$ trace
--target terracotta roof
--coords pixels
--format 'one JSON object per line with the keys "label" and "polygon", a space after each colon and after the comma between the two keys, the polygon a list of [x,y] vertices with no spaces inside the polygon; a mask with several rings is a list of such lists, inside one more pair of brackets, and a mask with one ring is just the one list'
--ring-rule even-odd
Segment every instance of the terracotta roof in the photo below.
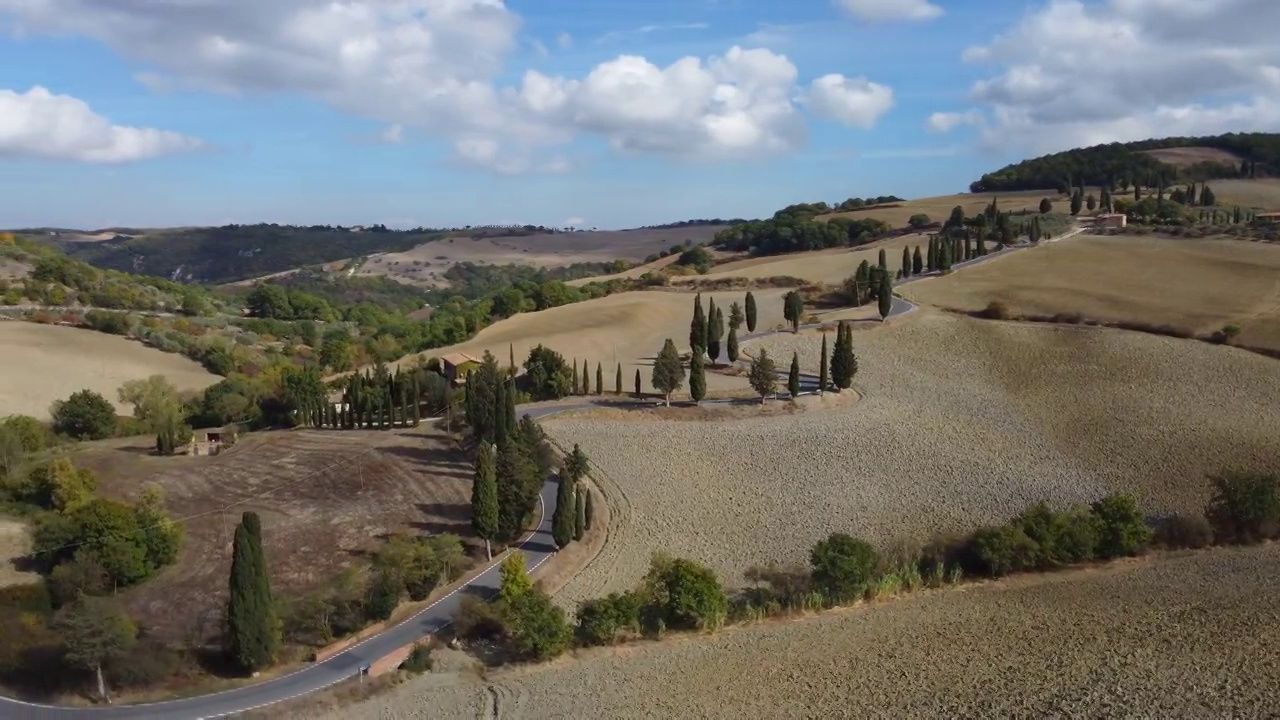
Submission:
{"label": "terracotta roof", "polygon": [[456,367],[468,362],[481,362],[480,360],[465,353],[452,353],[452,354],[441,356],[440,360],[445,363],[452,365]]}

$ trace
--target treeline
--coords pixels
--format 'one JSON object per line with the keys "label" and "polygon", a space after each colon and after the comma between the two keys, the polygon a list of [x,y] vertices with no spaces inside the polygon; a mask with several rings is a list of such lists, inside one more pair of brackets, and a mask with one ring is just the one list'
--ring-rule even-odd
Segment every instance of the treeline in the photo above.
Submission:
{"label": "treeline", "polygon": [[643,226],[638,229],[648,229],[652,230],[661,229],[675,229],[689,227],[697,227],[729,225],[748,222],[748,220],[741,218],[724,219],[716,218],[714,219],[696,219],[656,225],[649,225]]}
{"label": "treeline", "polygon": [[[302,293],[322,300],[337,309],[360,305],[371,305],[390,312],[407,313],[421,308],[428,299],[427,294],[421,289],[380,276],[354,276],[338,275],[305,268],[297,272],[267,280],[265,284],[282,286],[292,292]],[[245,290],[241,289],[230,294],[240,306],[246,304],[245,298],[253,289]]]}
{"label": "treeline", "polygon": [[[1280,133],[1232,133],[1218,136],[1165,138],[1126,143],[1114,143],[1070,150],[1023,161],[984,175],[969,186],[972,193],[1047,189],[1069,190],[1079,185],[1112,186],[1122,182],[1154,187],[1160,177],[1171,183],[1179,180],[1200,182],[1215,179],[1280,175]],[[1243,161],[1230,163],[1204,162],[1183,169],[1162,162],[1143,151],[1189,147],[1206,147],[1233,153]]]}
{"label": "treeline", "polygon": [[[542,599],[523,572],[523,559],[504,563],[502,592],[493,607],[466,601],[453,622],[459,636],[504,643],[514,658],[531,661],[549,660],[574,647],[613,645],[644,638],[659,638],[672,631],[709,631],[734,623],[799,612],[813,612],[918,590],[958,584],[967,578],[996,578],[1016,573],[1045,571],[1144,554],[1154,547],[1173,549],[1202,548],[1212,544],[1248,544],[1280,538],[1280,482],[1275,475],[1232,475],[1212,479],[1215,493],[1203,515],[1166,517],[1150,526],[1131,495],[1111,494],[1089,505],[1059,511],[1042,502],[1004,524],[982,527],[966,535],[940,535],[923,544],[898,543],[883,551],[871,543],[846,533],[834,533],[812,546],[806,566],[755,566],[744,572],[749,585],[738,591],[727,590],[712,570],[694,561],[655,553],[646,575],[635,589],[580,603],[572,623],[563,611]],[[525,602],[535,602],[538,612],[528,612]]]}
{"label": "treeline", "polygon": [[428,296],[438,301],[451,297],[459,296],[471,300],[498,295],[505,289],[514,287],[527,297],[534,297],[539,286],[555,281],[564,281],[623,272],[634,266],[628,260],[617,260],[609,262],[577,263],[565,267],[545,268],[514,264],[504,265],[482,265],[469,262],[459,263],[446,270],[444,278],[451,281],[449,289],[431,292]]}
{"label": "treeline", "polygon": [[771,219],[747,222],[718,232],[712,244],[716,248],[733,252],[749,252],[753,255],[762,256],[839,247],[852,247],[870,242],[892,229],[887,223],[874,219],[835,218],[825,222],[813,220],[811,215],[789,214],[784,210]]}

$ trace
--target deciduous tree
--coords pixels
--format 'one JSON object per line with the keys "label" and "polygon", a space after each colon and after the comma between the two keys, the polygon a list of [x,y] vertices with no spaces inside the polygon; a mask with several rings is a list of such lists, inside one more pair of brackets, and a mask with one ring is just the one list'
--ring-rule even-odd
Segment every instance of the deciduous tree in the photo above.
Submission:
{"label": "deciduous tree", "polygon": [[733,301],[730,307],[729,322],[729,326],[731,330],[742,326],[745,319],[741,305],[737,301]]}
{"label": "deciduous tree", "polygon": [[761,405],[765,402],[767,396],[775,394],[777,389],[777,376],[775,364],[764,349],[760,349],[752,361],[749,373],[749,381],[752,387],[761,396]]}
{"label": "deciduous tree", "polygon": [[655,360],[651,380],[654,387],[665,395],[665,405],[669,407],[671,394],[682,387],[684,379],[684,369],[678,353],[672,340],[667,338],[662,349]]}
{"label": "deciduous tree", "polygon": [[115,605],[105,598],[83,597],[64,610],[55,623],[62,636],[66,651],[66,660],[95,673],[99,698],[108,699],[103,667],[111,658],[120,656],[132,647],[137,637],[137,629],[133,622]]}

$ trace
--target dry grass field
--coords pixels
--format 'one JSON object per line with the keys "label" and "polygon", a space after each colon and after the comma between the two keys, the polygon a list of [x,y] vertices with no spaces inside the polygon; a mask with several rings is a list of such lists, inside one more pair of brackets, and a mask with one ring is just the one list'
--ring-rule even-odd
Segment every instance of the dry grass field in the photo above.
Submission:
{"label": "dry grass field", "polygon": [[958,205],[964,208],[966,215],[978,214],[990,204],[993,197],[998,199],[998,205],[1003,211],[1036,210],[1042,198],[1049,197],[1058,202],[1065,202],[1052,190],[1001,193],[968,193],[910,200],[888,206],[823,215],[816,219],[823,220],[839,217],[847,217],[855,219],[870,218],[880,219],[896,228],[906,227],[910,216],[923,213],[933,221],[942,222],[946,220],[954,207]]}
{"label": "dry grass field", "polygon": [[1087,317],[1180,326],[1206,334],[1233,323],[1243,328],[1238,340],[1243,345],[1280,349],[1280,246],[1229,239],[1171,239],[1131,236],[1102,237],[1082,235],[1070,240],[1012,254],[1007,258],[969,268],[945,277],[925,280],[902,287],[901,294],[914,302],[969,311],[984,309],[991,300],[1004,301],[1015,314],[1080,313]]}
{"label": "dry grass field", "polygon": [[[561,593],[566,603],[630,587],[644,573],[649,555],[657,549],[706,561],[730,583],[741,583],[742,572],[752,564],[804,562],[811,544],[837,530],[884,543],[1005,520],[1042,499],[1061,504],[1091,501],[1111,491],[1133,492],[1149,512],[1201,510],[1209,495],[1206,474],[1241,467],[1280,469],[1280,408],[1273,402],[1280,392],[1275,360],[1241,350],[1127,331],[990,322],[922,310],[893,325],[855,332],[862,400],[830,410],[716,423],[641,422],[567,417],[547,420],[546,428],[563,443],[578,443],[618,486],[629,522],[611,541],[610,560],[589,567]],[[765,348],[783,364],[798,350],[804,370],[816,372],[820,345],[818,333],[776,335],[746,348]]]}
{"label": "dry grass field", "polygon": [[23,557],[30,551],[29,532],[27,524],[14,519],[0,517],[0,588],[39,581],[38,573],[22,571],[15,566],[14,560]]}
{"label": "dry grass field", "polygon": [[[650,378],[653,358],[661,348],[666,338],[671,338],[682,351],[687,351],[694,296],[691,292],[637,291],[617,294],[534,313],[522,313],[486,328],[466,343],[426,352],[423,357],[438,357],[455,352],[464,352],[479,357],[488,349],[505,367],[513,346],[517,364],[523,363],[530,350],[539,343],[562,354],[568,362],[588,360],[594,381],[595,364],[602,363],[606,391],[614,389],[615,363],[623,365],[623,390],[630,393],[634,387],[634,372],[640,368],[644,390],[651,391]],[[759,315],[758,330],[782,324],[782,299],[785,289],[755,291]],[[709,391],[748,388],[747,379],[711,373],[707,375]],[[703,293],[704,310],[712,298],[728,313],[730,302],[743,302],[744,292]]]}
{"label": "dry grass field", "polygon": [[606,275],[575,279],[566,282],[568,286],[580,287],[593,282],[604,282],[619,279],[633,279],[641,277],[647,272],[656,271],[666,267],[679,259],[679,255],[672,254],[654,261],[650,263],[639,265],[623,272]]}
{"label": "dry grass field", "polygon": [[1209,183],[1214,192],[1217,202],[1223,206],[1237,206],[1255,208],[1271,211],[1280,211],[1280,178],[1249,180],[1219,180]]}
{"label": "dry grass field", "polygon": [[885,250],[890,269],[896,271],[901,265],[902,248],[920,246],[923,254],[928,248],[928,237],[919,233],[876,242],[855,248],[841,248],[737,260],[713,267],[706,275],[701,275],[673,278],[673,284],[698,280],[712,280],[731,277],[754,279],[776,276],[797,277],[813,283],[837,284],[854,274],[859,264],[864,260],[876,265],[881,248]]}
{"label": "dry grass field", "polygon": [[[182,356],[163,352],[120,337],[83,329],[15,321],[2,321],[0,327],[0,405],[5,414],[26,414],[41,419],[48,418],[51,403],[86,388],[100,393],[110,401],[115,403],[117,389],[128,380],[145,378],[154,374],[163,374],[181,390],[202,389],[220,380],[197,363]],[[121,412],[131,412],[132,408],[116,404]]]}
{"label": "dry grass field", "polygon": [[[553,664],[488,673],[486,681],[469,672],[435,672],[407,682],[382,696],[325,714],[285,715],[328,720],[363,717],[399,720],[414,718],[528,718],[603,717],[772,718],[1136,717],[1184,718],[1271,717],[1280,705],[1280,681],[1275,650],[1280,639],[1280,544],[1259,547],[1217,549],[920,594],[878,605],[732,629],[710,636],[587,652]],[[450,665],[456,653],[440,652],[441,664]]]}
{"label": "dry grass field", "polygon": [[[152,457],[147,438],[88,443],[75,457],[77,463],[96,470],[103,495],[133,500],[148,483],[161,486],[171,515],[186,520],[187,538],[178,562],[137,588],[126,591],[125,600],[134,617],[143,618],[149,629],[175,641],[217,630],[216,616],[223,610],[230,559],[230,535],[244,510],[253,510],[261,515],[274,592],[283,597],[320,588],[391,532],[399,530],[430,534],[448,532],[469,536],[471,467],[464,454],[439,431],[423,428],[382,431],[280,431],[247,435],[232,449],[214,457]],[[225,515],[220,509],[235,504]]]}
{"label": "dry grass field", "polygon": [[444,274],[450,267],[465,262],[495,265],[517,264],[548,268],[587,262],[608,262],[620,259],[638,262],[651,255],[688,241],[694,244],[711,240],[724,226],[692,226],[675,228],[540,234],[518,237],[487,237],[479,239],[457,238],[423,244],[404,252],[373,255],[357,270],[357,275],[381,275],[404,283],[426,287],[448,286]]}

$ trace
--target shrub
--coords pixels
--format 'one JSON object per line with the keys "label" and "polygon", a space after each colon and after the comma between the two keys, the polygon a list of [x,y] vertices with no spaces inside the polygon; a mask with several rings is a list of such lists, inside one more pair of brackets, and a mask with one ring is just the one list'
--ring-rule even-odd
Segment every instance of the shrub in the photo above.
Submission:
{"label": "shrub", "polygon": [[52,601],[44,583],[37,582],[29,584],[11,586],[0,588],[0,608],[19,611],[18,612],[42,616],[49,615],[52,611]]}
{"label": "shrub", "polygon": [[57,401],[53,408],[53,427],[56,432],[78,439],[102,439],[110,436],[116,425],[116,416],[114,407],[101,395],[88,389],[75,392],[65,401]]}
{"label": "shrub", "polygon": [[815,586],[836,602],[853,598],[862,594],[873,579],[879,562],[875,549],[866,542],[841,533],[835,533],[814,546],[809,557]]}
{"label": "shrub", "polygon": [[1146,550],[1152,539],[1152,534],[1142,515],[1137,508],[1135,499],[1129,495],[1116,493],[1103,498],[1092,505],[1093,514],[1099,519],[1099,534],[1098,555],[1105,559],[1136,555]]}
{"label": "shrub", "polygon": [[629,591],[625,593],[613,593],[606,597],[582,602],[577,611],[576,635],[580,644],[587,646],[613,644],[628,635],[638,635],[641,631],[642,612],[644,604],[642,599],[638,593]]}
{"label": "shrub", "polygon": [[506,618],[495,606],[485,602],[472,595],[465,595],[462,599],[453,619],[453,626],[457,636],[469,639],[493,639],[505,636],[508,632],[508,623]]}
{"label": "shrub", "polygon": [[914,214],[908,218],[908,225],[914,229],[919,229],[927,226],[932,222],[927,214]]}
{"label": "shrub", "polygon": [[374,577],[369,590],[369,596],[366,606],[366,612],[369,619],[380,621],[389,619],[397,606],[401,596],[404,592],[404,582],[396,573],[385,569],[378,572]]}
{"label": "shrub", "polygon": [[997,577],[1034,568],[1040,563],[1042,553],[1037,543],[1018,525],[1001,526],[981,528],[973,534],[971,541],[974,555],[985,573],[993,577]]}
{"label": "shrub", "polygon": [[125,688],[139,688],[152,686],[176,675],[182,667],[182,658],[180,654],[156,639],[148,638],[139,641],[125,652],[109,657],[103,671],[111,677],[113,684]]}
{"label": "shrub", "polygon": [[1037,567],[1044,568],[1087,561],[1095,556],[1098,542],[1098,526],[1096,517],[1086,509],[1078,509],[1064,513],[1055,513],[1044,501],[1026,511],[1014,521],[1038,547]]}
{"label": "shrub", "polygon": [[1212,544],[1214,534],[1213,529],[1208,520],[1202,515],[1174,515],[1159,521],[1155,531],[1155,540],[1161,545],[1170,549],[1198,549],[1206,547]]}
{"label": "shrub", "polygon": [[430,646],[422,644],[417,644],[413,649],[405,660],[400,664],[400,669],[415,674],[419,674],[430,671],[433,665]]}
{"label": "shrub", "polygon": [[992,300],[981,313],[981,316],[988,319],[1001,320],[1006,320],[1011,318],[1012,314],[1006,303],[998,300]]}
{"label": "shrub", "polygon": [[562,608],[554,604],[549,595],[538,587],[516,596],[503,605],[508,619],[510,633],[516,652],[522,657],[532,660],[544,660],[556,657],[568,649],[572,636],[572,630]]}
{"label": "shrub", "polygon": [[726,595],[714,573],[709,569],[693,561],[673,558],[662,554],[655,554],[645,580],[645,590],[649,601],[666,627],[681,629],[706,629],[718,627],[726,618],[728,606]]}
{"label": "shrub", "polygon": [[1280,536],[1280,479],[1273,475],[1237,473],[1212,478],[1215,490],[1206,513],[1218,542],[1229,543],[1250,543]]}

